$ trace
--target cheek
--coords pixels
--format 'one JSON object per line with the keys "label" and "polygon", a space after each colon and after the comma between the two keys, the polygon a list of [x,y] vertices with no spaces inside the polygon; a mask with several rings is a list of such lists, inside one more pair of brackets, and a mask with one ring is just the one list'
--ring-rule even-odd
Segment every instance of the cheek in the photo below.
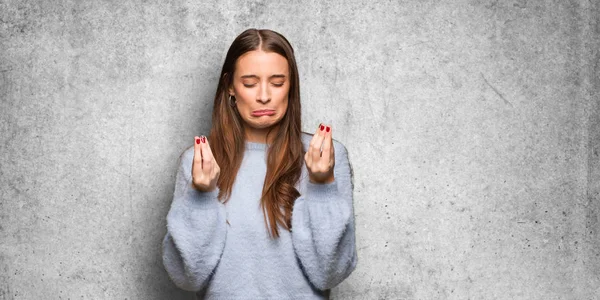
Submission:
{"label": "cheek", "polygon": [[247,91],[239,93],[238,93],[236,98],[237,100],[238,105],[247,106],[247,104],[251,102],[253,98]]}
{"label": "cheek", "polygon": [[282,100],[281,101],[282,104],[287,103],[288,100],[289,102],[289,90],[282,90],[278,92],[278,98]]}

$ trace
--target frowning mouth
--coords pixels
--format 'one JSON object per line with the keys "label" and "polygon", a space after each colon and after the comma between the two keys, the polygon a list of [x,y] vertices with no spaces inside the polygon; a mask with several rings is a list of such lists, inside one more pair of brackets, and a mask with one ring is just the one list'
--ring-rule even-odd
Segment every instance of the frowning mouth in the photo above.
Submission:
{"label": "frowning mouth", "polygon": [[266,109],[268,110],[256,110],[252,112],[252,115],[255,116],[263,116],[265,115],[270,116],[275,114],[275,112],[274,110],[270,110]]}

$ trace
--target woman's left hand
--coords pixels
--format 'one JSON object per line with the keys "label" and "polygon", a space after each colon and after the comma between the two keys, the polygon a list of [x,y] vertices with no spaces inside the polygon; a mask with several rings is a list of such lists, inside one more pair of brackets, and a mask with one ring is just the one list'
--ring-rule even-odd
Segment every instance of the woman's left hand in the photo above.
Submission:
{"label": "woman's left hand", "polygon": [[323,124],[320,124],[310,143],[309,148],[304,156],[306,165],[308,170],[309,178],[310,182],[323,184],[334,182],[334,172],[335,160],[331,126]]}

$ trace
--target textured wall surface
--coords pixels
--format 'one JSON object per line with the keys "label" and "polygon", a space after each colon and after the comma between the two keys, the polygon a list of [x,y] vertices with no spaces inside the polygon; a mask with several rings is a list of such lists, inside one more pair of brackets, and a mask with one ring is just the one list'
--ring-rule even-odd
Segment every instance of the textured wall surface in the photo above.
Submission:
{"label": "textured wall surface", "polygon": [[169,280],[160,260],[160,242],[166,231],[165,220],[172,196],[177,159],[182,150],[192,145],[194,135],[207,134],[217,79],[224,56],[232,40],[247,27],[274,29],[287,37],[295,48],[301,79],[304,131],[313,132],[320,121],[332,122],[334,137],[347,146],[355,173],[355,208],[359,264],[355,272],[332,292],[333,299],[593,299],[600,294],[600,215],[599,1],[496,1],[319,1],[295,3],[216,1],[20,1],[0,0],[0,299],[192,299],[192,294],[178,290]]}

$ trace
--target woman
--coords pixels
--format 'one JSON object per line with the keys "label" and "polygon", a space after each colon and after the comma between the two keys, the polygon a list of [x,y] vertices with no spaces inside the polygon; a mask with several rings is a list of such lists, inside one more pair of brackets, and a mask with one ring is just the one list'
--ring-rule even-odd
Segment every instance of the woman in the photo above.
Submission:
{"label": "woman", "polygon": [[199,298],[210,299],[327,299],[331,289],[350,275],[357,263],[354,228],[352,171],[345,146],[333,139],[331,125],[320,124],[313,135],[301,131],[301,110],[298,73],[292,47],[285,37],[273,31],[248,29],[236,38],[227,53],[214,100],[210,136],[196,136],[194,145],[183,152],[180,158],[173,199],[167,218],[167,232],[163,241],[163,264],[171,279],[179,288],[195,292]]}

